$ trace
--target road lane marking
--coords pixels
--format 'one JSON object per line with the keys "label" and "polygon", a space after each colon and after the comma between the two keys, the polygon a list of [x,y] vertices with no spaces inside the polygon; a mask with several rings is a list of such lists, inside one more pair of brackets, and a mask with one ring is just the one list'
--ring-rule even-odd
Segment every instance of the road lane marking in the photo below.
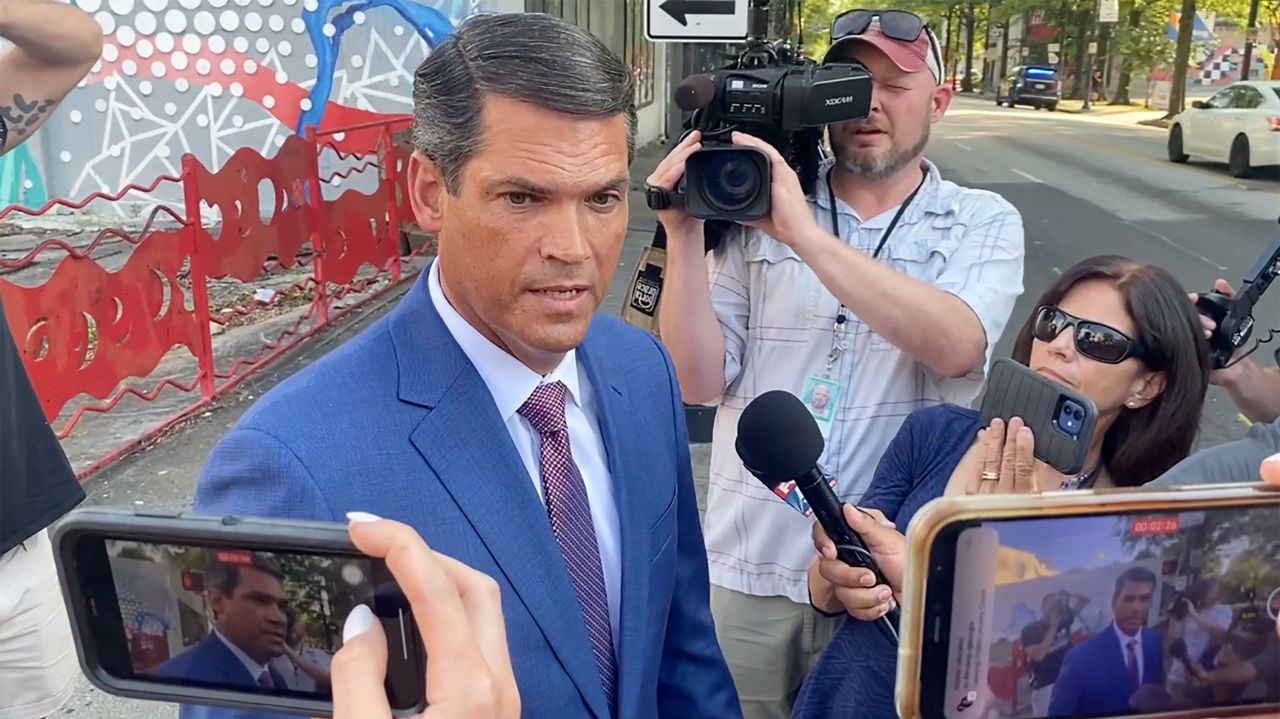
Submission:
{"label": "road lane marking", "polygon": [[1193,251],[1171,239],[1161,234],[1113,214],[1125,224],[1155,237],[1195,258],[1204,262],[1217,270],[1225,272],[1227,268],[1222,266],[1206,257]]}
{"label": "road lane marking", "polygon": [[954,143],[961,148],[967,151],[971,151],[972,149],[971,147],[961,142],[957,141]]}
{"label": "road lane marking", "polygon": [[1016,168],[1010,168],[1013,172],[1033,182],[1041,184],[1045,184],[1044,181],[1030,174],[1020,170]]}

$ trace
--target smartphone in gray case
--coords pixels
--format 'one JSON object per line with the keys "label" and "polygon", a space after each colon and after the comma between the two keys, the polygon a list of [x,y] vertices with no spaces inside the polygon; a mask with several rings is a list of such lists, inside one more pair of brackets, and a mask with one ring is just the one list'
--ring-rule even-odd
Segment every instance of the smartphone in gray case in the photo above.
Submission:
{"label": "smartphone in gray case", "polygon": [[1005,357],[993,362],[980,410],[983,427],[998,417],[1005,421],[1018,417],[1032,430],[1035,441],[1034,456],[1063,474],[1078,474],[1083,470],[1086,456],[1098,420],[1098,410],[1091,400],[1063,385],[1044,377],[1022,364]]}

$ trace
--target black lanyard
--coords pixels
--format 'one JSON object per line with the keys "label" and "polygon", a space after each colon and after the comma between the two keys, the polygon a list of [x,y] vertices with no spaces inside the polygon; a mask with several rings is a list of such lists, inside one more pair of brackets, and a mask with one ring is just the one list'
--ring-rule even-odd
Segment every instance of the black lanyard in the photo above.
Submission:
{"label": "black lanyard", "polygon": [[[921,181],[908,197],[902,203],[886,228],[872,256],[876,260],[890,236],[906,210],[920,191],[928,175],[928,170],[925,168]],[[829,205],[832,227],[832,233],[838,238],[840,237],[838,215],[835,196],[831,180],[832,171],[829,170],[826,178],[828,187]],[[841,302],[836,318],[836,325],[842,325],[845,321],[845,307]]]}

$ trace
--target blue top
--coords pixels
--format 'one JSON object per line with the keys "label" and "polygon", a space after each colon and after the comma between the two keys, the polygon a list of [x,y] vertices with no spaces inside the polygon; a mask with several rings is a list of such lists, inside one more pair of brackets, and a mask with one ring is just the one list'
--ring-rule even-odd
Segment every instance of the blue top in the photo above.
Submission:
{"label": "blue top", "polygon": [[[917,410],[910,414],[880,460],[871,486],[860,502],[861,507],[878,509],[904,533],[914,514],[929,501],[942,496],[951,475],[974,440],[981,425],[978,412],[953,405],[940,405]],[[847,617],[803,684],[791,719],[899,719],[894,706],[894,680],[896,673],[896,648],[890,645],[874,624]]]}

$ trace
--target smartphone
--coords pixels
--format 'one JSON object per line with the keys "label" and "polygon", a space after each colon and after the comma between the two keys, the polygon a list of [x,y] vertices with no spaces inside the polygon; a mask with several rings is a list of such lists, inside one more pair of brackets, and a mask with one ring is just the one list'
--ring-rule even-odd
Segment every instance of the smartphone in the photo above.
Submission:
{"label": "smartphone", "polygon": [[360,603],[370,607],[388,639],[387,698],[396,716],[414,715],[425,708],[425,649],[408,603],[383,560],[364,555],[351,544],[345,524],[278,519],[203,516],[183,513],[155,513],[112,508],[85,508],[68,513],[52,533],[59,575],[82,668],[90,682],[106,693],[131,698],[323,716],[333,713],[328,667],[342,643],[342,629],[348,613]]}
{"label": "smartphone", "polygon": [[[1227,717],[1244,713],[1280,716],[1280,675],[1276,621],[1280,599],[1280,492],[1257,485],[1222,485],[1204,488],[1145,490],[1084,490],[1018,495],[981,495],[936,499],[914,516],[910,525],[896,689],[897,708],[904,719],[1085,719],[1089,717]],[[1199,614],[1226,631],[1216,637],[1187,615],[1187,602],[1195,602]]]}
{"label": "smartphone", "polygon": [[1015,416],[1021,418],[1034,434],[1036,457],[1063,474],[1077,474],[1084,470],[1085,459],[1098,417],[1098,410],[1089,398],[1043,376],[1020,363],[1004,357],[993,363],[979,412],[985,427],[995,418],[1002,418],[1006,423]]}

